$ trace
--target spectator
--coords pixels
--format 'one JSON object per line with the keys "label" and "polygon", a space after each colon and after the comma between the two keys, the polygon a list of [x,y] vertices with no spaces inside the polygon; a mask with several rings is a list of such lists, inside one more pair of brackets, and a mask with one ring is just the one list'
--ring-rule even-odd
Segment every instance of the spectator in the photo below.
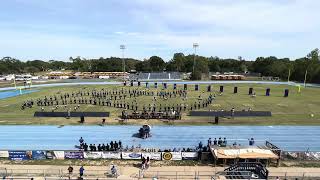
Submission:
{"label": "spectator", "polygon": [[117,168],[113,165],[112,165],[111,169],[111,173],[112,177],[113,177],[117,178],[118,176]]}
{"label": "spectator", "polygon": [[88,151],[88,146],[86,142],[83,146],[84,150],[84,151]]}
{"label": "spectator", "polygon": [[253,146],[255,143],[254,138],[250,138],[252,139],[249,139],[249,146]]}
{"label": "spectator", "polygon": [[67,170],[68,170],[69,180],[72,175],[73,173],[73,168],[70,164]]}
{"label": "spectator", "polygon": [[224,136],[223,145],[226,146],[227,145],[227,141],[225,137]]}
{"label": "spectator", "polygon": [[110,149],[113,150],[114,148],[114,144],[112,140],[110,143]]}
{"label": "spectator", "polygon": [[118,142],[119,145],[120,150],[122,147],[122,143],[119,139],[119,144]]}
{"label": "spectator", "polygon": [[146,163],[145,168],[148,169],[150,165],[150,160],[149,155],[146,160],[146,161],[145,165]]}
{"label": "spectator", "polygon": [[84,141],[82,137],[80,137],[79,141],[80,145],[83,144]]}
{"label": "spectator", "polygon": [[203,145],[201,141],[200,140],[198,147],[200,149],[202,149]]}
{"label": "spectator", "polygon": [[79,174],[81,178],[84,174],[84,170],[85,170],[83,166],[81,166],[79,170]]}
{"label": "spectator", "polygon": [[222,140],[220,136],[218,140],[218,145],[220,146],[222,144]]}
{"label": "spectator", "polygon": [[212,143],[212,141],[210,137],[208,140],[208,145],[206,146],[210,147]]}
{"label": "spectator", "polygon": [[146,169],[145,168],[145,165],[146,161],[145,157],[142,157],[142,170]]}

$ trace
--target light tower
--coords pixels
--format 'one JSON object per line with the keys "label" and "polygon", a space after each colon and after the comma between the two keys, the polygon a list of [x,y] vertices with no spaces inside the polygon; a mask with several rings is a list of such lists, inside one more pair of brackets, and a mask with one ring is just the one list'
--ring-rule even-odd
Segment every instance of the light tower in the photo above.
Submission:
{"label": "light tower", "polygon": [[125,45],[120,45],[120,48],[122,52],[122,59],[123,73],[123,79],[125,82],[125,65],[124,52],[126,48]]}
{"label": "light tower", "polygon": [[196,54],[196,50],[199,46],[199,44],[197,43],[193,43],[194,55],[193,68],[193,76],[195,72],[195,64]]}

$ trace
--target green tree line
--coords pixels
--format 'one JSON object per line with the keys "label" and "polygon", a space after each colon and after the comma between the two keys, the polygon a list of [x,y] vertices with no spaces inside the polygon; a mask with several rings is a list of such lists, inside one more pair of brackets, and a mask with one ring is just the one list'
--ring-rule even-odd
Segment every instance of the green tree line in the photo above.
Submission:
{"label": "green tree line", "polygon": [[[270,76],[279,77],[284,80],[287,79],[290,71],[290,80],[302,82],[307,74],[307,82],[320,83],[320,72],[319,49],[314,49],[305,57],[296,59],[282,58],[278,58],[274,56],[266,57],[259,57],[252,61],[245,60],[240,57],[237,59],[227,58],[229,59],[224,59],[217,57],[209,57],[189,55],[185,55],[182,53],[175,53],[170,61],[165,62],[161,57],[153,56],[148,59],[140,60],[129,58],[125,58],[125,65],[126,71],[135,70],[138,72],[156,72],[167,71],[192,72],[192,79],[200,79],[203,73],[207,74],[210,72],[228,72],[241,73],[249,71],[250,72],[259,73],[263,76]],[[21,61],[17,59],[9,57],[5,57],[0,60],[0,74],[25,73],[29,73],[33,74],[38,72],[55,71],[64,69],[69,70],[86,72],[121,71],[123,70],[123,62],[121,58],[116,57],[93,59],[86,59],[79,57],[74,58],[70,56],[69,61],[50,60],[50,61],[37,60]]]}

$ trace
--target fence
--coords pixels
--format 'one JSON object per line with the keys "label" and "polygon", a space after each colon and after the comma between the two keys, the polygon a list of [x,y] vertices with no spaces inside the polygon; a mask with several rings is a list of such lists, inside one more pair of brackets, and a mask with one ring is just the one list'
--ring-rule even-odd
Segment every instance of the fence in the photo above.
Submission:
{"label": "fence", "polygon": [[[144,172],[140,171],[138,176],[142,179],[146,179],[157,178],[158,180],[165,179],[177,180],[182,179],[198,180],[219,179],[231,179],[235,177],[235,174],[229,175],[225,172],[203,171],[146,171]],[[268,179],[276,179],[277,176],[281,179],[292,180],[309,180],[320,179],[320,173],[310,172],[271,172],[269,175]],[[252,174],[251,172],[247,171],[239,171],[238,174],[240,174],[243,176],[248,176]],[[233,173],[237,174],[237,171]]]}
{"label": "fence", "polygon": [[[60,177],[58,178],[64,177],[68,177],[69,175],[67,170],[59,169],[2,169],[1,172],[1,176],[4,177],[40,177],[53,178]],[[109,170],[85,170],[84,177],[88,178],[93,177],[102,177],[106,178],[108,174],[110,174]],[[73,173],[72,175],[73,177],[77,177],[78,175],[78,173]]]}
{"label": "fence", "polygon": [[320,159],[320,152],[316,152],[300,151],[283,151],[281,155],[281,158],[284,160],[296,160],[313,161],[319,161]]}
{"label": "fence", "polygon": [[148,157],[153,160],[193,160],[198,159],[198,152],[136,152],[126,151],[122,152],[114,151],[76,151],[78,150],[70,151],[30,151],[14,151],[0,151],[0,158],[12,160],[31,160],[54,159],[140,159],[143,157]]}
{"label": "fence", "polygon": [[[235,176],[233,175],[228,175],[224,172],[208,171],[150,171],[141,171],[130,179],[146,179],[157,178],[158,180],[165,179],[177,180],[182,179],[205,180],[209,179],[213,179],[228,178],[228,176]],[[0,174],[3,179],[16,179],[29,179],[29,180],[33,177],[41,177],[48,180],[61,179],[68,179],[69,176],[67,170],[61,169],[6,169],[2,168],[4,169],[0,169]],[[289,180],[298,178],[299,180],[320,179],[320,172],[269,172],[269,179],[276,179],[276,177]],[[109,179],[110,177],[106,175],[110,173],[106,170],[86,170],[84,174],[84,179]],[[77,178],[78,173],[74,173],[72,176],[73,179]],[[247,172],[241,171],[242,174]]]}

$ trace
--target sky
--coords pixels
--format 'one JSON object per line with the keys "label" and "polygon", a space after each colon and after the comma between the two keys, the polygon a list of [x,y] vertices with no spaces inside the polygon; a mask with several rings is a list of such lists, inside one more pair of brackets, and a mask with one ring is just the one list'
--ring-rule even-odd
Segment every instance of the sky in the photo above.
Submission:
{"label": "sky", "polygon": [[320,27],[320,0],[315,0],[0,0],[0,57],[9,56],[23,60],[41,59],[46,60],[54,59],[68,61],[69,57],[99,58],[100,57],[121,56],[120,44],[124,44],[126,48],[124,53],[125,57],[143,59],[155,55],[160,56],[166,61],[170,60],[175,52],[190,54],[194,53],[192,43],[199,43],[196,53],[203,56],[217,56],[223,58],[236,58],[240,56],[247,60],[253,60],[257,57],[264,56],[271,56],[295,58],[305,57],[312,49],[319,47]]}

